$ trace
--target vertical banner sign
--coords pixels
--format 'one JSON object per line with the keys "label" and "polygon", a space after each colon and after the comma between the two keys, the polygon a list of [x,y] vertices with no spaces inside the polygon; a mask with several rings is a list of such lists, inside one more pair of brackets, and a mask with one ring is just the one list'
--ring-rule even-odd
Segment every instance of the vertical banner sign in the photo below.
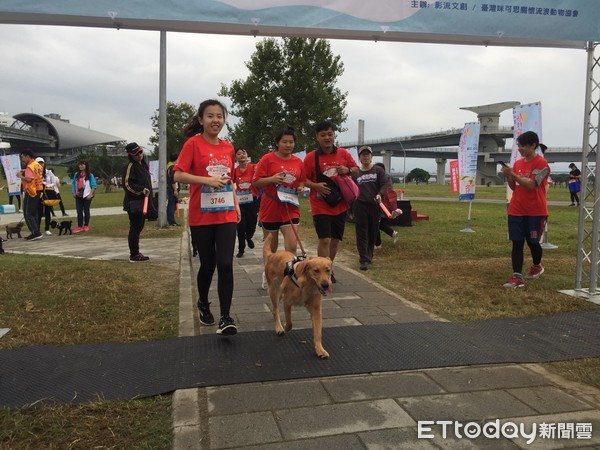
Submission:
{"label": "vertical banner sign", "polygon": [[2,163],[8,186],[8,196],[20,194],[20,190],[21,180],[17,176],[18,171],[21,169],[21,164],[19,156],[20,155],[14,154],[11,155],[1,156],[0,159]]}
{"label": "vertical banner sign", "polygon": [[[510,162],[510,166],[513,167],[516,160],[521,158],[517,145],[517,139],[523,132],[532,131],[538,135],[541,142],[543,142],[542,135],[541,101],[529,104],[519,105],[513,108],[514,133],[512,150]],[[512,190],[507,186],[507,202],[510,202],[512,195]]]}
{"label": "vertical banner sign", "polygon": [[151,177],[151,181],[152,189],[153,193],[159,189],[159,161],[157,160],[153,160],[149,162],[149,170]]}
{"label": "vertical banner sign", "polygon": [[450,180],[451,192],[459,192],[459,177],[458,164],[458,160],[451,160],[449,163],[450,176]]}
{"label": "vertical banner sign", "polygon": [[465,123],[461,137],[458,152],[459,189],[459,201],[469,200],[473,200],[475,195],[475,184],[477,165],[477,158],[480,127],[479,123]]}

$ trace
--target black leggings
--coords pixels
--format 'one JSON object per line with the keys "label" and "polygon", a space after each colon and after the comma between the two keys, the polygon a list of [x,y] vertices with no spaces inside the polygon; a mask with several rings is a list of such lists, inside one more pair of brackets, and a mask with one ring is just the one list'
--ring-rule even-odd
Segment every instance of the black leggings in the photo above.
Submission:
{"label": "black leggings", "polygon": [[139,243],[140,235],[144,227],[145,223],[145,216],[141,213],[134,213],[128,212],[130,227],[128,237],[128,243],[131,257],[136,256],[139,252]]}
{"label": "black leggings", "polygon": [[252,239],[256,230],[258,209],[258,201],[254,199],[253,203],[244,204],[240,204],[241,219],[237,226],[238,248],[241,253],[245,250],[246,240]]}
{"label": "black leggings", "polygon": [[[524,254],[523,250],[525,241],[521,240],[517,241],[512,241],[512,253],[511,255],[513,271],[515,273],[522,273],[523,264],[524,260]],[[533,265],[540,265],[543,251],[540,242],[534,244],[527,241],[529,247],[531,252]]]}
{"label": "black leggings", "polygon": [[211,283],[216,267],[218,274],[218,283],[217,287],[219,300],[221,317],[229,316],[233,293],[233,257],[237,224],[233,222],[215,225],[190,226],[192,242],[199,254],[200,266],[197,276],[197,284],[200,303],[207,302]]}
{"label": "black leggings", "polygon": [[576,192],[570,192],[571,204],[577,203],[578,206],[579,204],[579,200],[578,196]]}

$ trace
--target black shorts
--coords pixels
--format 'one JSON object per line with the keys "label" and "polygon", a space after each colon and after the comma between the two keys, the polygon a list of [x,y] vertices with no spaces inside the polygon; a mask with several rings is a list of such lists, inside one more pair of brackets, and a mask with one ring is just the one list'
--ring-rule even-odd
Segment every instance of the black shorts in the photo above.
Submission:
{"label": "black shorts", "polygon": [[526,240],[530,243],[535,244],[539,243],[542,235],[544,231],[547,218],[546,216],[518,216],[508,215],[508,222],[509,240],[514,241],[522,241]]}
{"label": "black shorts", "polygon": [[[261,224],[262,228],[266,231],[273,232],[277,231],[281,228],[285,226],[290,226],[290,221],[285,221],[287,222],[262,222]],[[299,225],[299,218],[291,219],[291,223],[295,225]]]}
{"label": "black shorts", "polygon": [[341,241],[343,240],[347,212],[345,210],[343,213],[336,215],[326,215],[322,214],[313,216],[313,222],[317,235],[319,239],[328,238],[332,238]]}

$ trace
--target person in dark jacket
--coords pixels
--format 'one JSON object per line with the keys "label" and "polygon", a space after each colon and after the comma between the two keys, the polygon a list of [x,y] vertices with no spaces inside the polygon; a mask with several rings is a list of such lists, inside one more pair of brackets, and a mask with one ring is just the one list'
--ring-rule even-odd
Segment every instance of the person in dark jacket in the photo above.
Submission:
{"label": "person in dark jacket", "polygon": [[[151,180],[149,168],[144,158],[143,150],[137,143],[133,142],[126,146],[129,162],[124,168],[123,173],[124,202],[123,209],[128,212],[130,227],[128,237],[128,243],[130,251],[130,262],[141,262],[148,261],[149,257],[143,255],[139,250],[139,241],[140,235],[144,227],[146,217],[143,213],[143,206],[145,197],[149,196],[152,191]],[[153,208],[152,201],[148,201],[148,208]]]}

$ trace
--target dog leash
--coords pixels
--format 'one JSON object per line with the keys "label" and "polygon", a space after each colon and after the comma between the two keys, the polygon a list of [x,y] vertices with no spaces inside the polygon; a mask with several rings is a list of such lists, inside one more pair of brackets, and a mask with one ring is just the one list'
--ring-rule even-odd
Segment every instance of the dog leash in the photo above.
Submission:
{"label": "dog leash", "polygon": [[297,231],[296,228],[292,222],[292,221],[291,217],[289,213],[288,204],[284,203],[289,222],[295,235],[297,242],[300,248],[302,253],[302,257],[304,258],[306,257],[306,253],[301,240]]}

